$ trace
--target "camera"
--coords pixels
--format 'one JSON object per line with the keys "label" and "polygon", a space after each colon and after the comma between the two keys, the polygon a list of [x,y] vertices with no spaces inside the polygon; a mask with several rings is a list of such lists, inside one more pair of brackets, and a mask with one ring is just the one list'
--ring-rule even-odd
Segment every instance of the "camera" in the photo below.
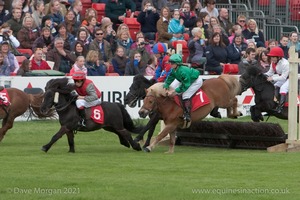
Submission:
{"label": "camera", "polygon": [[150,6],[146,9],[149,11],[153,9],[153,8],[154,7]]}
{"label": "camera", "polygon": [[182,10],[182,12],[186,12],[187,11],[184,7]]}
{"label": "camera", "polygon": [[146,42],[141,42],[140,45],[148,45],[150,43]]}
{"label": "camera", "polygon": [[2,32],[5,33],[9,32],[9,29],[3,29]]}

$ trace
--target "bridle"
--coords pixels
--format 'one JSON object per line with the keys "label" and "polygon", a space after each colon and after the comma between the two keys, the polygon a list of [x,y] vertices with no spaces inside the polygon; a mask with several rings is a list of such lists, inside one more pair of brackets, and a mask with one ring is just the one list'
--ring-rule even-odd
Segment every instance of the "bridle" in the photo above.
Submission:
{"label": "bridle", "polygon": [[257,81],[255,80],[257,80],[259,75],[257,75],[253,78],[249,78],[251,79],[246,83],[243,78],[241,79],[240,80],[242,87],[242,92],[246,91],[249,88],[257,88],[257,86],[261,85],[269,81],[266,80],[268,79],[258,82],[257,84]]}
{"label": "bridle", "polygon": [[149,94],[145,96],[144,101],[148,98],[154,98],[152,109],[146,108],[143,106],[141,107],[146,110],[150,113],[152,113],[155,109],[156,111],[157,105],[157,97],[155,95]]}
{"label": "bridle", "polygon": [[[59,105],[59,101],[58,100],[56,104],[54,100],[54,106],[57,112],[63,111],[69,107],[71,103],[75,101],[77,97],[78,96],[73,95],[72,94],[70,99],[69,97],[69,100],[65,103],[61,105]],[[60,95],[61,93],[57,91],[57,92],[54,93]]]}

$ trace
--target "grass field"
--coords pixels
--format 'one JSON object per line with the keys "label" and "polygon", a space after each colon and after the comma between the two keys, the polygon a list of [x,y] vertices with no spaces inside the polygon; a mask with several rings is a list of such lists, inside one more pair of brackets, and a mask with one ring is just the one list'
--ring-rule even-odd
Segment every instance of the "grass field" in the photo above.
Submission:
{"label": "grass field", "polygon": [[[14,128],[9,131],[0,145],[0,200],[34,199],[89,200],[98,199],[109,200],[130,200],[134,199],[145,200],[167,200],[176,199],[180,200],[203,199],[271,199],[299,199],[300,192],[299,187],[300,173],[297,168],[300,164],[299,153],[268,153],[262,150],[241,150],[197,147],[177,146],[173,155],[162,153],[168,150],[168,146],[158,146],[152,153],[137,152],[119,145],[118,139],[115,135],[104,131],[99,131],[88,133],[78,133],[75,138],[76,154],[67,153],[68,149],[66,135],[60,140],[46,154],[40,150],[41,146],[47,143],[59,127],[58,121],[32,121],[30,122],[16,122]],[[279,121],[286,131],[287,121]]]}

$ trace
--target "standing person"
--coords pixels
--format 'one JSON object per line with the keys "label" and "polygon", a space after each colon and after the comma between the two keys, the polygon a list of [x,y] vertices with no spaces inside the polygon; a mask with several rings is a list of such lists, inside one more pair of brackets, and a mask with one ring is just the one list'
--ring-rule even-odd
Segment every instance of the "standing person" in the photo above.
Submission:
{"label": "standing person", "polygon": [[36,48],[34,54],[34,55],[30,62],[31,62],[31,66],[30,70],[51,70],[51,68],[46,61],[42,59],[43,57],[43,50],[40,48]]}
{"label": "standing person", "polygon": [[46,59],[47,61],[51,61],[55,63],[53,69],[59,71],[66,73],[69,73],[71,67],[76,60],[76,57],[68,50],[64,48],[64,41],[62,38],[58,37],[59,38],[55,38],[54,43],[54,48],[47,52]]}
{"label": "standing person", "polygon": [[[284,54],[283,50],[279,47],[275,47],[270,50],[268,57],[270,57],[271,61],[271,65],[269,71],[266,73],[264,73],[268,76],[267,80],[271,82],[276,82],[274,83],[275,89],[275,96],[278,100],[279,93],[280,94],[280,98],[279,103],[276,109],[274,110],[278,113],[281,113],[284,106],[284,104],[286,100],[289,87],[289,78],[288,80],[289,72],[289,62],[284,58]],[[274,74],[278,74],[280,76],[274,76]]]}
{"label": "standing person", "polygon": [[12,18],[7,21],[7,22],[10,26],[14,36],[17,36],[17,34],[20,30],[22,27],[22,22],[21,18],[22,14],[22,10],[18,8],[14,8],[12,12]]}
{"label": "standing person", "polygon": [[222,28],[225,30],[227,35],[229,35],[230,31],[232,28],[233,24],[229,19],[228,10],[225,8],[221,8],[219,13],[218,20],[219,18],[219,22]]}
{"label": "standing person", "polygon": [[72,77],[75,83],[75,89],[78,94],[76,102],[76,105],[79,110],[79,113],[82,119],[81,120],[81,126],[85,127],[85,108],[87,108],[101,104],[101,92],[95,85],[92,80],[86,79],[86,75],[83,71],[78,71],[73,74]]}
{"label": "standing person", "polygon": [[144,10],[138,15],[137,20],[141,25],[141,31],[142,31],[144,35],[146,40],[153,42],[155,41],[155,35],[157,31],[156,24],[160,17],[156,10],[153,6],[151,2],[151,0],[145,0],[143,4],[144,6]]}
{"label": "standing person", "polygon": [[160,18],[157,22],[156,26],[157,28],[157,34],[158,36],[157,41],[159,42],[168,43],[168,46],[171,47],[171,43],[170,41],[173,36],[173,34],[172,33],[168,33],[168,27],[170,19],[170,11],[168,7],[163,7],[161,11]]}
{"label": "standing person", "polygon": [[185,28],[183,24],[184,22],[184,20],[182,19],[180,19],[180,14],[179,10],[174,10],[173,17],[170,21],[170,22],[168,26],[168,33],[171,33],[173,36],[170,41],[172,42],[173,41],[178,40],[182,40],[184,39],[183,34],[185,32]]}
{"label": "standing person", "polygon": [[[200,72],[194,68],[190,68],[186,66],[182,65],[182,59],[181,55],[177,54],[173,54],[170,58],[169,61],[171,65],[172,69],[171,73],[170,74],[167,78],[163,86],[167,91],[167,95],[172,97],[176,95],[181,95],[181,102],[184,112],[184,120],[188,122],[192,121],[191,120],[190,114],[191,108],[191,102],[190,98],[194,95],[197,90],[202,86],[203,82],[202,78],[200,76]],[[174,89],[170,89],[170,85],[176,78],[180,83],[179,87],[178,87]]]}
{"label": "standing person", "polygon": [[219,13],[217,9],[215,8],[215,4],[216,4],[215,0],[206,0],[205,3],[206,6],[199,11],[202,12],[207,12],[210,17],[218,17]]}

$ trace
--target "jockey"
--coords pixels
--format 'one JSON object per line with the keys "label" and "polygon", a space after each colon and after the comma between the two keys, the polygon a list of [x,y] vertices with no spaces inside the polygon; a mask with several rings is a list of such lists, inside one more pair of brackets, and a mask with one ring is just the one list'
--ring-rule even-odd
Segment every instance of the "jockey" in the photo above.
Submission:
{"label": "jockey", "polygon": [[[267,80],[270,81],[274,81],[275,91],[275,95],[278,100],[279,93],[281,95],[279,103],[276,109],[275,110],[276,112],[281,113],[287,96],[289,85],[289,78],[288,80],[289,72],[289,61],[284,58],[284,54],[283,50],[279,47],[275,47],[270,50],[270,52],[266,55],[271,58],[271,65],[269,71],[265,73],[268,77]],[[273,77],[274,74],[278,74],[280,76]]]}
{"label": "jockey", "polygon": [[[184,112],[184,120],[188,122],[192,121],[191,120],[190,114],[191,108],[191,104],[190,99],[198,89],[202,86],[203,82],[202,78],[200,77],[200,73],[198,70],[182,65],[182,56],[178,54],[173,54],[169,60],[170,65],[171,63],[172,70],[170,74],[167,78],[165,82],[163,87],[168,90],[167,91],[167,95],[171,97],[177,95],[175,94],[180,94],[182,95],[181,102]],[[179,87],[178,86],[175,90],[173,89],[169,89],[171,83],[176,79],[180,82]]]}
{"label": "jockey", "polygon": [[157,58],[158,60],[158,65],[155,71],[155,74],[153,78],[158,82],[164,82],[167,76],[170,74],[171,70],[171,66],[168,62],[169,58],[169,55],[166,54],[167,50],[167,48],[165,44],[159,42],[153,46],[153,52]]}
{"label": "jockey", "polygon": [[85,108],[87,108],[101,104],[101,95],[102,95],[100,91],[94,84],[91,80],[87,79],[86,78],[86,74],[82,71],[76,71],[72,76],[73,81],[74,79],[75,85],[75,89],[78,94],[77,100],[76,101],[76,105],[79,110],[79,113],[82,119],[81,121],[81,125],[85,127]]}

